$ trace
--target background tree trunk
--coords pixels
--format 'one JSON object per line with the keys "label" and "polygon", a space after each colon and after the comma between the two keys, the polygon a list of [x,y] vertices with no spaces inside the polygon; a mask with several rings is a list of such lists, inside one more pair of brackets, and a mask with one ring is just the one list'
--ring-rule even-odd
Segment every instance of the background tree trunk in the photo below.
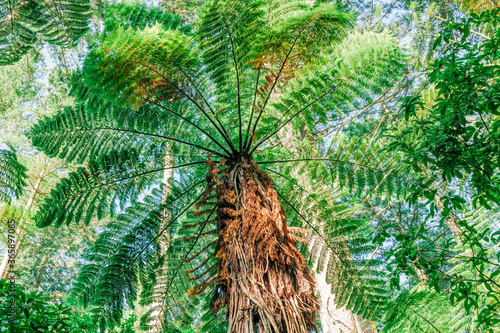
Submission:
{"label": "background tree trunk", "polygon": [[[370,321],[366,321],[360,316],[355,315],[351,310],[344,307],[338,308],[334,301],[335,297],[331,292],[332,286],[326,282],[326,269],[318,274],[316,270],[319,258],[314,259],[312,273],[316,281],[316,292],[320,306],[320,311],[319,311],[322,327],[324,333],[376,333],[375,323]],[[306,130],[300,133],[300,138],[295,136],[292,132],[291,125],[284,128],[280,134],[281,141],[284,147],[293,152],[298,152],[292,142],[303,139],[307,134]],[[308,191],[312,192],[309,174],[303,173],[295,173],[294,176],[298,181],[300,185]],[[324,243],[319,236],[313,234],[309,248],[316,242]],[[327,256],[332,255],[329,250]],[[316,220],[311,222],[317,224]],[[321,244],[322,247],[327,245]]]}
{"label": "background tree trunk", "polygon": [[[168,270],[168,262],[167,253],[170,242],[170,232],[168,229],[159,237],[158,241],[160,245],[160,257],[164,259],[162,266],[156,271],[156,283],[153,290],[153,301],[150,308],[153,309],[149,317],[150,319],[148,332],[162,332],[163,330],[165,308],[164,299],[167,286],[166,283],[166,278]],[[162,203],[165,203],[168,197],[172,192],[172,187],[171,183],[173,179],[173,159],[170,153],[170,148],[167,147],[164,160],[164,165],[165,169],[163,173],[163,182]],[[161,230],[168,224],[171,217],[171,212],[166,206],[162,213],[162,221],[159,229]]]}
{"label": "background tree trunk", "polygon": [[0,279],[5,279],[9,276],[10,268],[9,261],[16,259],[22,243],[21,243],[24,236],[25,232],[22,227],[25,221],[26,216],[32,208],[34,201],[39,191],[40,184],[44,176],[44,170],[42,170],[39,175],[32,190],[29,198],[25,206],[21,217],[19,221],[15,221],[17,226],[16,227],[16,234],[14,246],[14,258],[10,258],[8,251],[12,249],[8,245],[7,241],[7,251],[4,257],[0,266]]}

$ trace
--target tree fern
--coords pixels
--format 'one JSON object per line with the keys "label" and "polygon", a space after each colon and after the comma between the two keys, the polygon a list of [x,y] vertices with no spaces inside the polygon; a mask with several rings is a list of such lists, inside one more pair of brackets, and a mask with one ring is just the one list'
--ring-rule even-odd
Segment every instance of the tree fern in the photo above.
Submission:
{"label": "tree fern", "polygon": [[[275,181],[254,161],[266,162],[259,155],[270,157],[267,162],[273,164],[278,154],[260,149],[278,134],[278,129],[304,115],[312,119],[326,119],[328,109],[315,106],[331,98],[331,93],[358,74],[362,77],[364,67],[356,68],[346,77],[339,76],[338,61],[325,62],[347,32],[352,16],[329,4],[225,1],[206,3],[192,38],[176,27],[163,27],[159,24],[133,29],[121,24],[104,38],[88,56],[83,67],[83,78],[76,87],[79,105],[36,125],[30,133],[35,145],[47,154],[86,164],[57,186],[36,217],[39,226],[90,220],[92,216],[116,215],[141,198],[141,193],[151,191],[161,183],[161,174],[165,167],[163,160],[167,145],[173,159],[175,185],[173,190],[170,252],[165,284],[164,298],[169,314],[164,315],[167,327],[180,312],[173,302],[191,303],[185,299],[209,291],[211,300],[204,305],[214,315],[227,310],[229,331],[245,330],[303,332],[314,328],[317,308],[313,293],[313,280],[295,242],[300,239],[286,223],[284,208],[290,199],[283,196]],[[89,258],[97,260],[98,267],[90,265],[80,282],[79,290],[94,296],[88,297],[104,325],[113,326],[120,317],[123,308],[134,299],[141,288],[147,305],[153,281],[145,275],[159,265],[159,258],[147,259],[155,239],[162,231],[155,231],[161,204],[144,209],[133,222],[114,224],[102,235],[104,247],[117,251],[107,264],[97,252]],[[348,304],[363,313],[368,294],[359,292],[359,299],[351,293],[342,294],[340,290],[336,293],[343,304]],[[373,59],[367,66],[378,64],[385,70],[401,68],[389,59],[398,53],[391,51]],[[354,226],[346,222],[345,228],[333,231],[331,242]],[[317,84],[313,76],[324,62],[328,68]],[[188,189],[185,202],[176,202],[177,188]],[[262,119],[270,114],[281,122],[273,127]],[[359,287],[356,282],[342,289],[349,292]],[[351,268],[346,264],[344,272],[361,275]],[[341,252],[347,253],[345,242],[338,242]],[[299,207],[294,214],[304,214],[305,207]],[[286,91],[275,100],[277,90]],[[98,281],[93,293],[91,281]],[[181,277],[184,272],[188,273],[189,281]],[[352,95],[362,93],[351,87]],[[373,288],[368,290],[374,294],[380,291]],[[153,232],[143,233],[141,227]]]}

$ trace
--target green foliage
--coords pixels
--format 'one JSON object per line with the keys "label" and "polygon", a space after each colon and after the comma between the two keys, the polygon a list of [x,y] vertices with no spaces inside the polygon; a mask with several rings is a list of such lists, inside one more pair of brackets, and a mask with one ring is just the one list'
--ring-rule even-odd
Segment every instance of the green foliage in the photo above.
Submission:
{"label": "green foliage", "polygon": [[413,332],[417,331],[444,332],[460,332],[464,331],[473,332],[477,329],[476,323],[470,320],[471,318],[467,316],[463,307],[450,305],[446,296],[428,288],[422,288],[418,286],[409,291],[405,291],[394,300],[394,304],[384,316],[384,326],[381,332]]}
{"label": "green foliage", "polygon": [[90,10],[90,4],[88,0],[70,0],[62,2],[51,1],[31,0],[25,1],[12,0],[0,3],[0,50],[2,50],[2,55],[0,58],[0,66],[12,64],[18,61],[33,48],[40,39],[44,42],[62,46],[72,46],[88,29],[88,21],[91,15]]}
{"label": "green foliage", "polygon": [[15,150],[11,146],[10,149],[0,149],[0,202],[10,202],[11,199],[20,196],[26,183],[26,173],[27,169],[21,164],[18,162]]}
{"label": "green foliage", "polygon": [[120,333],[135,333],[135,331],[134,324],[137,319],[137,315],[134,313],[132,313],[122,324],[121,328]]}
{"label": "green foliage", "polygon": [[462,0],[460,1],[456,0],[456,2],[460,3],[461,7],[465,10],[469,12],[481,13],[481,12],[498,8],[498,4],[493,1],[485,0],[475,0],[477,1],[469,0]]}
{"label": "green foliage", "polygon": [[[35,218],[40,227],[100,220],[98,238],[82,259],[84,266],[72,290],[75,303],[90,307],[93,322],[116,331],[124,315],[138,306],[148,309],[139,322],[143,330],[178,332],[227,332],[223,314],[215,319],[209,311],[210,287],[204,292],[209,296],[193,297],[193,287],[214,272],[216,227],[193,212],[205,183],[207,158],[239,163],[238,157],[252,158],[272,177],[291,227],[310,229],[309,244],[298,245],[318,273],[325,272],[336,306],[344,306],[365,319],[378,320],[381,332],[451,332],[494,331],[498,326],[498,228],[494,225],[498,200],[498,21],[497,12],[487,12],[443,29],[436,24],[439,14],[457,15],[455,6],[448,1],[415,1],[401,16],[414,29],[408,33],[391,26],[405,41],[412,32],[413,52],[405,54],[389,31],[349,33],[353,17],[327,1],[248,1],[206,1],[194,26],[188,26],[177,16],[137,3],[104,6],[104,29],[97,33],[81,72],[74,74],[71,84],[77,104],[40,121],[29,134],[35,146],[48,155],[81,165],[52,191]],[[381,31],[392,10],[406,9],[410,1],[368,4],[352,0],[349,5],[367,10],[360,15],[370,29]],[[407,93],[420,84],[410,71],[434,60],[429,70],[430,84],[417,87],[423,91]],[[402,88],[404,116],[390,112],[392,100],[376,98],[399,93]],[[5,206],[0,211],[0,219],[19,214],[20,210]],[[134,331],[134,314],[120,326],[123,332]],[[12,48],[11,62],[26,50]],[[170,184],[162,184],[167,171],[174,171]],[[8,96],[0,101],[9,107],[17,97]],[[359,122],[347,128],[343,126],[358,116]],[[475,12],[473,2],[462,2]],[[362,114],[369,107],[370,118]]]}
{"label": "green foliage", "polygon": [[109,33],[117,29],[120,25],[129,27],[133,29],[143,29],[148,26],[159,24],[166,28],[177,29],[184,33],[188,33],[191,31],[191,27],[183,22],[180,16],[166,11],[161,7],[150,7],[138,2],[124,2],[111,5],[107,5],[105,8],[104,25],[105,25],[104,32]]}
{"label": "green foliage", "polygon": [[[141,318],[141,326],[158,330],[189,331],[196,325],[206,332],[224,328],[223,318],[214,318],[209,312],[209,297],[191,297],[193,287],[204,281],[203,275],[213,272],[216,230],[209,220],[191,213],[206,182],[206,167],[203,162],[210,158],[237,163],[243,157],[252,157],[272,175],[287,213],[294,225],[313,229],[314,234],[326,233],[324,241],[316,241],[311,261],[330,253],[330,260],[321,262],[318,270],[326,270],[338,303],[368,317],[378,316],[389,298],[383,287],[385,283],[380,261],[368,257],[377,247],[370,243],[370,216],[349,216],[361,206],[355,195],[367,195],[377,189],[384,198],[403,193],[404,178],[399,173],[396,156],[381,152],[368,140],[331,140],[332,145],[319,158],[310,150],[301,155],[272,146],[284,137],[280,129],[307,127],[313,133],[339,115],[372,101],[372,96],[387,91],[404,67],[405,58],[388,34],[353,34],[345,44],[341,44],[354,17],[332,4],[313,4],[303,1],[263,3],[258,1],[206,2],[192,33],[175,19],[149,9],[110,9],[107,28],[86,59],[81,74],[75,75],[73,88],[78,104],[40,122],[29,132],[34,145],[49,156],[84,164],[59,183],[34,217],[41,227],[110,217],[111,221],[103,227],[93,247],[85,256],[86,263],[73,289],[75,300],[92,308],[93,317],[103,327],[117,327],[126,309],[132,309],[139,295],[141,304],[151,310]],[[165,170],[174,170],[172,193],[166,197],[159,190]],[[306,170],[316,182],[307,188],[297,175]],[[160,240],[165,232],[170,237],[168,249],[163,255]],[[193,280],[185,276],[184,271],[199,273]],[[165,17],[156,24],[145,21]],[[166,165],[165,156],[172,158]]]}
{"label": "green foliage", "polygon": [[[449,24],[435,43],[435,48],[443,41],[450,44],[448,50],[431,65],[430,83],[434,85],[438,97],[430,108],[425,110],[424,117],[412,117],[411,123],[392,147],[397,147],[407,154],[407,162],[412,164],[415,170],[420,170],[419,164],[440,172],[443,179],[449,182],[455,179],[468,178],[475,190],[473,202],[490,208],[489,202],[500,203],[499,191],[498,172],[499,145],[496,137],[499,129],[498,118],[498,100],[497,65],[499,42],[498,36],[494,34],[480,43],[469,43],[471,25],[491,22],[495,27],[499,24],[497,11],[493,12],[483,12],[480,16],[472,15],[468,22]],[[415,115],[416,110],[423,107],[421,96],[408,96],[403,102],[406,118]],[[417,130],[418,138],[413,138],[411,146],[404,142],[403,138],[412,135]],[[449,43],[455,34],[460,34],[460,40]]]}
{"label": "green foliage", "polygon": [[[124,208],[130,199],[137,196],[144,189],[160,179],[165,168],[162,164],[166,147],[165,141],[169,136],[162,133],[162,129],[154,125],[161,123],[175,131],[175,123],[165,115],[147,107],[143,108],[138,111],[127,109],[117,108],[114,114],[121,118],[115,119],[107,108],[102,108],[101,116],[92,114],[88,115],[83,107],[70,108],[42,124],[34,127],[31,134],[35,145],[44,148],[46,154],[84,163],[90,156],[97,156],[99,160],[90,160],[85,168],[79,168],[73,172],[55,188],[36,217],[38,225],[46,226],[52,223],[59,225],[83,219],[87,225],[94,215],[101,219],[107,212],[112,214],[119,208]],[[182,164],[190,156],[196,157],[193,152],[180,148],[174,150],[178,163],[172,169],[185,167],[192,171],[197,170],[197,165],[203,164],[202,159]],[[120,140],[116,141],[116,133],[122,133]],[[71,132],[75,136],[67,136]],[[141,147],[140,151],[135,149]]]}
{"label": "green foliage", "polygon": [[37,89],[32,85],[33,81],[34,63],[36,63],[39,58],[37,54],[30,53],[26,55],[22,61],[10,66],[0,66],[0,115],[5,114],[10,109],[19,106],[19,104],[32,98],[36,95]]}
{"label": "green foliage", "polygon": [[[384,329],[388,332],[395,332],[404,327],[431,327],[447,333],[451,321],[453,331],[459,332],[479,330],[486,332],[495,332],[500,321],[498,317],[498,295],[500,291],[498,283],[498,231],[491,230],[492,221],[496,221],[497,215],[491,216],[484,210],[454,215],[453,219],[457,220],[463,233],[461,238],[440,240],[443,235],[435,235],[428,229],[432,224],[418,223],[416,228],[410,228],[396,237],[396,244],[386,254],[393,258],[389,263],[389,268],[392,272],[391,285],[400,287],[401,281],[395,277],[403,272],[411,276],[424,274],[425,278],[409,291],[403,291],[389,308],[384,320]],[[442,218],[450,219],[450,215]],[[417,269],[421,269],[420,273],[416,273]]]}
{"label": "green foliage", "polygon": [[82,326],[78,325],[79,319],[72,314],[71,308],[64,304],[60,303],[52,303],[49,298],[40,293],[31,292],[27,293],[24,288],[12,283],[8,283],[3,278],[0,282],[0,298],[2,301],[0,304],[0,323],[2,327],[2,331],[15,332],[66,332],[87,332],[90,327],[88,321],[86,324],[81,322]]}

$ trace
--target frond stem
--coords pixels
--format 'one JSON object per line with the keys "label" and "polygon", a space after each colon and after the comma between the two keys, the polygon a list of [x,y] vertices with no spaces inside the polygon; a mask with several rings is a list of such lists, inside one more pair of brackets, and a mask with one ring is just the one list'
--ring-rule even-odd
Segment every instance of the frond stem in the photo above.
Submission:
{"label": "frond stem", "polygon": [[[198,87],[193,83],[190,77],[179,68],[180,71],[193,87],[207,106],[210,111],[214,116],[214,118],[217,122],[219,124],[220,128],[224,128],[224,127],[220,121],[216,116],[216,114],[204,96],[200,91]],[[235,147],[229,139],[229,138],[224,137],[224,138],[226,142],[229,146],[233,153],[236,153]]]}
{"label": "frond stem", "polygon": [[[251,108],[251,112],[250,119],[248,125],[247,130],[245,134],[245,141],[243,146],[245,149],[246,151],[247,147],[248,135],[250,133],[250,129],[253,118],[254,111],[256,100],[257,93],[260,76],[260,70],[261,72],[260,68],[258,71],[256,83],[255,87],[254,96],[253,102]],[[250,134],[251,136],[252,138],[252,134]]]}
{"label": "frond stem", "polygon": [[192,162],[180,165],[173,166],[171,167],[161,168],[150,170],[140,173],[119,179],[116,179],[112,181],[106,183],[102,183],[84,190],[76,193],[76,195],[86,193],[100,187],[111,185],[121,181],[127,180],[153,173],[162,171],[167,170],[171,170],[188,166],[193,165],[202,164],[206,162],[204,161],[199,161],[195,162]]}
{"label": "frond stem", "polygon": [[235,150],[234,146],[222,129],[218,126],[216,125],[214,121],[205,111],[195,100],[176,85],[159,72],[159,71],[152,67],[147,65],[140,62],[136,62],[136,63],[145,67],[152,71],[158,75],[175,89],[178,91],[196,106],[212,124],[216,129],[223,137],[233,152],[235,152]]}
{"label": "frond stem", "polygon": [[338,162],[352,165],[365,168],[374,170],[376,171],[385,172],[385,170],[381,170],[362,164],[337,159],[323,158],[304,158],[302,159],[281,160],[271,161],[264,161],[260,162],[256,161],[257,164],[266,164],[287,163],[293,162],[308,161],[325,161]]}
{"label": "frond stem", "polygon": [[[265,109],[275,87],[282,73],[287,61],[295,46],[295,45],[305,28],[305,26],[298,34],[296,38],[294,40],[292,45],[285,58],[276,78],[273,83],[271,89],[266,97],[266,99],[264,102],[261,112],[259,112],[258,116],[254,124],[252,133],[255,133],[257,125],[259,121],[261,116]],[[250,142],[247,148],[248,149],[250,148],[251,142]]]}
{"label": "frond stem", "polygon": [[224,15],[222,12],[222,16],[227,33],[230,41],[233,61],[234,63],[236,73],[237,93],[238,112],[239,124],[239,150],[241,153],[242,149],[242,127],[241,106],[240,83],[239,75],[238,62],[237,64],[235,49],[232,36],[228,26]]}
{"label": "frond stem", "polygon": [[330,93],[338,87],[338,85],[336,85],[331,88],[308,104],[297,112],[273,132],[257,142],[257,143],[250,152],[250,155],[261,145],[270,138],[276,134],[285,126],[297,116],[303,112],[305,110],[328,94]]}
{"label": "frond stem", "polygon": [[76,131],[88,131],[107,130],[123,132],[127,132],[136,134],[160,138],[173,141],[198,148],[216,155],[223,157],[227,157],[227,156],[208,148],[195,144],[178,139],[157,134],[155,134],[144,132],[134,130],[130,130],[118,128],[106,127],[96,127],[94,128],[84,128],[77,130],[73,130]]}
{"label": "frond stem", "polygon": [[177,116],[191,125],[203,133],[222,149],[228,156],[232,154],[214,138],[210,135],[204,130],[186,118],[170,109],[170,108],[164,106],[158,103],[153,102],[151,103],[171,113],[172,114]]}

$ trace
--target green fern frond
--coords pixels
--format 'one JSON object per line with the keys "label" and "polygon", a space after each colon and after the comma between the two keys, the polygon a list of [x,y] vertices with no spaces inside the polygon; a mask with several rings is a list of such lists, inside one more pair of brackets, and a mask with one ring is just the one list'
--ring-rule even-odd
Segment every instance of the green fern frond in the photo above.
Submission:
{"label": "green fern frond", "polygon": [[153,184],[158,182],[163,171],[167,168],[173,169],[201,165],[205,161],[192,162],[171,167],[166,167],[162,164],[164,155],[161,155],[146,161],[142,161],[141,155],[133,149],[115,151],[100,155],[98,160],[90,160],[85,168],[81,167],[69,174],[68,178],[64,178],[51,192],[50,198],[47,198],[35,218],[38,227],[46,227],[53,223],[58,226],[64,223],[68,224],[73,221],[78,222],[82,220],[87,225],[91,220],[95,215],[99,220],[107,214],[114,215],[118,210],[126,207],[132,198],[137,198],[141,192]]}
{"label": "green fern frond", "polygon": [[34,47],[40,36],[42,40],[51,44],[63,46],[73,46],[78,39],[88,30],[88,25],[91,15],[90,8],[90,4],[88,0],[67,0],[63,2],[57,1],[28,0],[28,1],[11,0],[9,1],[3,1],[0,5],[0,48],[2,55],[0,58],[0,66],[8,65],[16,62],[30,50]]}
{"label": "green fern frond", "polygon": [[304,152],[300,155],[296,154],[292,157],[285,151],[278,149],[268,149],[266,154],[262,154],[263,161],[259,160],[258,163],[266,167],[280,165],[281,167],[280,173],[290,175],[309,174],[312,179],[322,179],[329,182],[334,191],[347,191],[359,197],[400,198],[405,195],[410,179],[403,166],[399,163],[399,156],[385,151],[377,144],[372,144],[368,138],[360,140],[355,137],[348,139],[341,134],[331,139],[329,148],[325,150],[325,155],[320,156]]}
{"label": "green fern frond", "polygon": [[459,1],[457,0],[454,2],[460,2],[461,6],[461,8],[469,12],[481,13],[481,12],[494,9],[500,7],[500,5],[497,1],[493,0],[463,0]]}
{"label": "green fern frond", "polygon": [[384,325],[381,332],[386,333],[423,331],[436,332],[472,332],[477,330],[475,323],[471,317],[466,314],[461,304],[450,305],[446,295],[437,293],[427,288],[414,287],[413,289],[403,293],[397,298],[384,316],[383,321]]}
{"label": "green fern frond", "polygon": [[[108,327],[113,327],[120,321],[123,309],[133,307],[142,285],[141,298],[141,305],[150,305],[158,296],[151,293],[153,286],[165,282],[152,272],[162,266],[163,261],[172,259],[161,254],[159,237],[170,228],[176,229],[179,224],[179,220],[195,202],[188,203],[192,198],[192,192],[200,191],[201,181],[193,187],[176,190],[165,202],[161,204],[162,196],[159,190],[154,190],[152,195],[143,198],[143,203],[128,208],[124,214],[119,214],[115,220],[107,224],[105,229],[100,233],[93,247],[85,256],[87,263],[82,269],[79,277],[73,288],[73,296],[81,304],[85,306],[91,306],[96,317],[102,321],[103,317]],[[163,209],[168,209],[177,215],[163,224]]]}
{"label": "green fern frond", "polygon": [[104,32],[109,33],[115,30],[120,26],[135,29],[143,29],[160,23],[165,29],[177,29],[183,33],[189,34],[191,30],[191,26],[187,25],[182,21],[182,17],[173,13],[166,12],[161,6],[157,7],[151,7],[139,2],[123,2],[111,5],[107,5],[104,10],[106,10],[104,24],[105,25]]}
{"label": "green fern frond", "polygon": [[319,57],[320,53],[330,49],[345,37],[353,19],[352,15],[338,9],[337,6],[329,4],[318,4],[312,7],[305,1],[291,1],[285,5],[287,10],[283,10],[283,4],[277,8],[272,8],[270,15],[273,19],[268,23],[271,30],[267,36],[267,39],[260,45],[259,56],[263,61],[277,58],[286,50],[293,49],[293,52],[287,56],[295,61],[299,61],[303,65],[313,62]]}
{"label": "green fern frond", "polygon": [[0,202],[10,202],[12,198],[17,198],[22,194],[23,188],[27,185],[25,179],[27,178],[26,173],[27,169],[17,160],[17,156],[15,150],[11,149],[0,149]]}
{"label": "green fern frond", "polygon": [[[286,191],[288,200],[281,196],[285,203],[284,207],[287,211],[288,218],[296,223],[301,227],[313,229],[308,238],[309,244],[307,250],[308,261],[317,263],[316,270],[319,274],[326,269],[326,282],[331,284],[332,292],[335,298],[335,304],[339,307],[345,306],[365,318],[371,318],[379,315],[386,305],[389,298],[386,289],[386,277],[383,271],[381,262],[376,260],[365,260],[367,256],[375,250],[375,246],[369,244],[364,235],[369,231],[369,224],[354,214],[360,208],[356,202],[339,202],[333,203],[331,199],[331,192],[327,191],[322,194],[318,191],[309,192],[292,180],[287,180],[283,183],[278,184],[285,189],[280,189],[280,193]],[[288,181],[296,184],[290,187]]]}
{"label": "green fern frond", "polygon": [[320,66],[306,66],[299,78],[288,85],[280,99],[272,103],[273,109],[262,116],[264,124],[258,134],[260,141],[256,144],[256,148],[271,138],[289,123],[293,124],[295,130],[299,130],[304,124],[312,132],[331,122],[339,119],[353,109],[359,108],[373,101],[373,97],[391,88],[395,79],[402,76],[402,71],[405,66],[405,59],[404,55],[393,39],[387,34],[364,33],[350,35],[345,42],[334,50],[333,54],[325,55],[325,62]]}
{"label": "green fern frond", "polygon": [[47,16],[47,24],[38,32],[43,35],[43,40],[50,44],[62,46],[74,46],[77,40],[88,31],[89,21],[92,15],[91,8],[89,0],[65,0],[64,2],[54,1],[44,2],[44,10],[43,14]]}

